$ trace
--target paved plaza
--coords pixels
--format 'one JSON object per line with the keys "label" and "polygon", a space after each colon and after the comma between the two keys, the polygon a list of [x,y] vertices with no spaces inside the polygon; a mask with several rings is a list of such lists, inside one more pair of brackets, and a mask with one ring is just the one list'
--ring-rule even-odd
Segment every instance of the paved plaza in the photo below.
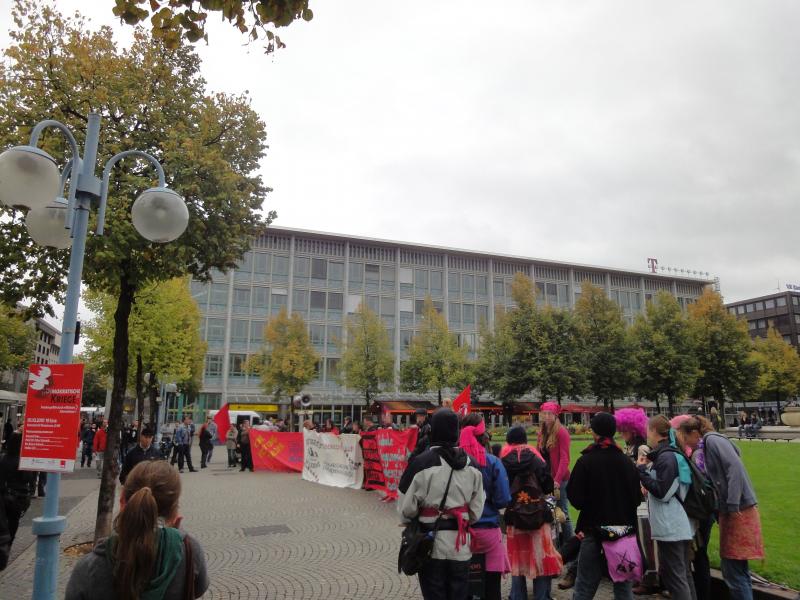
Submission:
{"label": "paved plaza", "polygon": [[[197,473],[184,473],[181,512],[184,516],[183,527],[199,540],[206,552],[211,586],[204,599],[388,599],[421,598],[417,580],[397,574],[396,561],[400,532],[395,505],[382,503],[375,492],[333,488],[303,481],[298,474],[243,473],[225,468],[224,448],[217,448],[212,466]],[[68,529],[62,540],[62,547],[91,540],[97,499],[98,480],[86,470],[79,470],[62,484],[67,499]],[[30,596],[35,546],[32,542],[29,525],[22,525],[15,561],[0,576],[0,598],[26,598]],[[63,591],[75,559],[62,555],[59,597],[63,597]],[[560,593],[553,584],[555,599],[571,598],[571,593]],[[609,590],[603,589],[596,597],[611,598]]]}

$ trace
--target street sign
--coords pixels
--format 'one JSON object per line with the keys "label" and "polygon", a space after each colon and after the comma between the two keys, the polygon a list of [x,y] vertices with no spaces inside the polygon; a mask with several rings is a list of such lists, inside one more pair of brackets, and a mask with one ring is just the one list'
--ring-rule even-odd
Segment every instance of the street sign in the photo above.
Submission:
{"label": "street sign", "polygon": [[84,364],[54,364],[50,365],[30,365],[20,464],[19,469],[24,470],[56,472],[70,472],[74,470],[78,440],[84,368]]}

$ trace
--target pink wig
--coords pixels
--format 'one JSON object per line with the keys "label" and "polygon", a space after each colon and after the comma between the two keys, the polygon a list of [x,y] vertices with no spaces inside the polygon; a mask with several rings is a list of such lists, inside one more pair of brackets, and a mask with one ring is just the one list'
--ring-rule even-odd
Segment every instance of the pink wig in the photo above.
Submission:
{"label": "pink wig", "polygon": [[561,407],[555,402],[550,401],[543,403],[540,407],[540,411],[546,411],[551,412],[556,415],[559,415],[561,411]]}
{"label": "pink wig", "polygon": [[670,424],[672,428],[677,430],[681,423],[691,418],[691,415],[686,414],[682,414],[674,417],[670,420]]}
{"label": "pink wig", "polygon": [[647,435],[647,427],[648,419],[644,410],[640,408],[626,408],[617,410],[614,414],[618,431],[629,431],[634,433],[645,440]]}

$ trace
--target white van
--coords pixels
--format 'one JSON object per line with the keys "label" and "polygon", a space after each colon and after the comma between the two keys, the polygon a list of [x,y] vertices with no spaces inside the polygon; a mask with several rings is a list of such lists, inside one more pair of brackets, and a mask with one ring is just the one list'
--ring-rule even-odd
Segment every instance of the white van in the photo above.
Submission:
{"label": "white van", "polygon": [[[246,420],[248,420],[253,426],[262,424],[262,418],[260,414],[254,411],[250,411],[230,410],[229,413],[230,422],[237,425]],[[217,410],[208,410],[208,417],[213,419],[219,411]]]}

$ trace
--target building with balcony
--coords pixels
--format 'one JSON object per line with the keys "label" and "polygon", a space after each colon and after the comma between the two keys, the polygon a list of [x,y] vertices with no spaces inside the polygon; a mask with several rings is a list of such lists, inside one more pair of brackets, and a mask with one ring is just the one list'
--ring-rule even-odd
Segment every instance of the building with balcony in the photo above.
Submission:
{"label": "building with balcony", "polygon": [[[223,403],[274,405],[274,398],[261,391],[259,378],[246,372],[247,357],[262,348],[264,327],[268,319],[283,308],[302,315],[308,325],[311,341],[320,356],[316,378],[304,391],[312,394],[315,419],[331,416],[340,421],[343,414],[359,417],[365,401],[355,391],[342,388],[337,381],[341,353],[339,345],[346,317],[364,303],[382,318],[394,346],[396,374],[422,317],[424,299],[430,295],[438,311],[443,312],[452,331],[474,356],[479,344],[479,324],[484,321],[493,326],[496,311],[512,306],[511,281],[518,271],[534,280],[538,303],[571,309],[580,296],[583,281],[602,287],[622,309],[625,319],[630,323],[660,289],[672,293],[684,307],[693,302],[712,281],[690,277],[671,276],[547,260],[275,227],[255,240],[239,266],[228,273],[214,272],[210,284],[192,280],[191,291],[202,312],[201,334],[208,344],[202,388],[195,412],[217,408]],[[413,402],[426,399],[396,390],[384,398],[411,410]],[[279,412],[285,413],[289,398],[280,398]]]}

